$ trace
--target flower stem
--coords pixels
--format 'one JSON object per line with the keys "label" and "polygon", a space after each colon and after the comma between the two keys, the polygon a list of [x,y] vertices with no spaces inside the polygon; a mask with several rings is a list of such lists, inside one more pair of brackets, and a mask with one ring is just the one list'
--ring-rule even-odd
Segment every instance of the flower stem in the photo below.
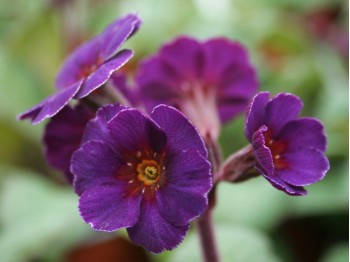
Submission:
{"label": "flower stem", "polygon": [[212,209],[209,207],[202,216],[198,218],[197,222],[197,226],[199,235],[202,252],[203,261],[208,262],[218,262],[220,261],[219,254],[216,243],[216,240],[214,232],[212,217]]}

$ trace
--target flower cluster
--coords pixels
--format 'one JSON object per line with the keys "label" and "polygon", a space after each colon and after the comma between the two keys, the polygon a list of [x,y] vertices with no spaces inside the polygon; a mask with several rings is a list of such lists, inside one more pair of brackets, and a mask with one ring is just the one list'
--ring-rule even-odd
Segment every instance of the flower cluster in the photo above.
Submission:
{"label": "flower cluster", "polygon": [[[216,184],[221,181],[242,181],[260,174],[275,187],[290,195],[306,195],[303,187],[322,180],[330,166],[325,156],[326,140],[323,126],[316,118],[298,118],[303,102],[294,95],[282,93],[270,99],[268,91],[259,93],[251,100],[258,87],[257,77],[246,50],[241,44],[225,38],[216,38],[201,42],[189,37],[180,37],[162,47],[159,53],[142,61],[135,76],[134,87],[130,88],[126,75],[119,70],[134,54],[130,49],[119,50],[122,44],[137,31],[142,22],[137,15],[130,14],[113,22],[101,33],[78,48],[67,58],[59,72],[56,81],[57,92],[21,115],[18,119],[30,119],[33,124],[38,124],[46,118],[50,118],[45,130],[44,138],[46,158],[53,167],[63,172],[79,197],[79,209],[82,219],[95,230],[108,232],[126,228],[131,240],[151,252],[157,253],[175,248],[185,237],[191,221],[198,218],[198,227],[204,244],[213,242],[204,240],[213,233],[210,225],[210,212],[214,205]],[[251,145],[229,157],[222,164],[218,139],[221,127],[246,110],[245,134]],[[208,251],[209,256],[215,252],[214,248]]]}

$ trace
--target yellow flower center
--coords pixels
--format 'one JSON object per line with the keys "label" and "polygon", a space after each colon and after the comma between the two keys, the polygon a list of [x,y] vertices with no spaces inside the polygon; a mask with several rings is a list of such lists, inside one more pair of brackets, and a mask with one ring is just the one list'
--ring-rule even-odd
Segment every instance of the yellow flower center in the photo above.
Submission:
{"label": "yellow flower center", "polygon": [[155,183],[159,180],[160,174],[160,167],[158,163],[154,160],[142,160],[142,162],[137,165],[137,171],[138,175],[137,176],[138,180],[142,181],[146,185],[151,185]]}

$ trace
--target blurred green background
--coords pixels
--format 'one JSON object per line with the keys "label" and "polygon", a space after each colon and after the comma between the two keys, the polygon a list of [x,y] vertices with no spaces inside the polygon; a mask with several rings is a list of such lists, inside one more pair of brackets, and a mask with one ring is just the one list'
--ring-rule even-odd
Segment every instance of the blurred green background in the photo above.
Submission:
{"label": "blurred green background", "polygon": [[[349,203],[348,158],[348,107],[348,2],[331,0],[167,0],[122,1],[64,0],[49,1],[4,0],[0,6],[0,260],[5,262],[20,261],[200,261],[200,252],[194,226],[185,240],[175,251],[157,255],[149,255],[129,243],[123,231],[113,234],[96,233],[80,219],[77,209],[77,198],[58,172],[53,171],[45,162],[41,141],[44,124],[32,126],[27,122],[17,122],[15,116],[53,92],[55,75],[66,55],[77,45],[103,29],[112,19],[130,12],[138,12],[143,20],[142,29],[125,45],[135,50],[135,56],[131,62],[131,68],[135,68],[140,59],[156,52],[161,44],[179,35],[188,35],[204,39],[215,36],[225,36],[239,41],[246,45],[259,75],[260,89],[272,92],[291,92],[301,97],[304,102],[303,115],[318,117],[324,123],[328,136],[328,147],[327,154],[331,163],[331,170],[323,181],[308,187],[309,195],[305,197],[290,197],[274,189],[261,177],[239,184],[223,184],[219,185],[218,202],[214,215],[219,247],[223,261],[253,262],[258,261],[306,261],[337,262],[348,261],[348,211]],[[239,117],[234,123],[224,127],[221,138],[226,156],[248,143],[243,135],[243,117]]]}

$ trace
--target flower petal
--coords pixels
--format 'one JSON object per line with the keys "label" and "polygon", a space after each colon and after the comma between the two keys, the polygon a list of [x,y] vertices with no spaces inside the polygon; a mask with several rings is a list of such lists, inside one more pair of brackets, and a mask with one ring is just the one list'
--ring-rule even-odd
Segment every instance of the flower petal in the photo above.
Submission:
{"label": "flower petal", "polygon": [[85,77],[82,72],[84,68],[89,68],[92,66],[97,64],[99,58],[99,54],[101,50],[102,43],[100,37],[96,37],[85,43],[73,51],[73,53],[69,56],[67,58],[62,65],[56,78],[55,84],[57,88],[61,89],[71,85],[80,80],[84,79]]}
{"label": "flower petal", "polygon": [[270,96],[269,92],[260,92],[256,95],[255,95],[248,107],[246,111],[245,124],[245,130],[244,130],[246,138],[251,142],[252,142],[252,137],[255,131],[257,131],[261,126],[265,124],[265,117],[266,107],[269,101],[269,96]]}
{"label": "flower petal", "polygon": [[117,104],[112,105],[108,105],[98,109],[97,113],[95,118],[89,121],[84,132],[82,143],[84,143],[90,140],[98,140],[106,142],[108,142],[109,137],[108,139],[109,132],[107,128],[107,124],[112,118],[116,116],[116,114],[122,110],[128,108],[126,107],[121,105],[117,103]]}
{"label": "flower petal", "polygon": [[198,151],[194,150],[186,150],[172,155],[168,160],[166,167],[165,173],[166,179],[166,183],[176,188],[185,192],[190,192],[198,195],[205,196],[212,187],[211,174],[211,167],[210,163]]}
{"label": "flower petal", "polygon": [[138,109],[125,109],[120,112],[108,123],[107,127],[110,133],[114,143],[113,149],[117,152],[119,152],[123,155],[130,153],[133,155],[138,151],[142,151],[161,152],[164,148],[167,142],[167,137],[163,130],[152,120],[144,115]]}
{"label": "flower petal", "polygon": [[208,205],[207,197],[202,195],[195,194],[188,191],[183,191],[173,186],[169,185],[170,186],[162,187],[158,190],[157,199],[157,203],[159,211],[164,218],[168,221],[177,226],[186,225],[192,220],[202,214],[206,209]]}
{"label": "flower petal", "polygon": [[112,179],[116,180],[115,176],[119,168],[123,166],[125,163],[120,157],[113,152],[107,144],[101,141],[92,140],[82,145],[78,150],[74,152],[71,162],[71,171],[74,176],[74,181],[73,183],[75,191],[79,196],[88,188],[92,187],[97,184],[110,181]]}
{"label": "flower petal", "polygon": [[125,49],[121,51],[114,57],[110,60],[104,63],[86,78],[86,79],[78,93],[76,94],[75,98],[80,99],[86,96],[105,83],[109,78],[112,74],[114,72],[124,65],[133,55],[133,51]]}
{"label": "flower petal", "polygon": [[137,31],[141,23],[141,19],[135,14],[129,14],[112,22],[103,32],[100,36],[103,46],[101,49],[101,56],[105,61],[111,59],[126,40]]}
{"label": "flower petal", "polygon": [[280,131],[284,126],[286,124],[290,121],[297,119],[303,105],[301,100],[297,96],[290,94],[280,93],[271,100],[266,107],[266,124],[271,132],[271,135],[274,139],[278,135]]}
{"label": "flower petal", "polygon": [[127,183],[116,183],[102,184],[98,183],[94,186],[89,188],[80,196],[79,203],[79,209],[81,216],[85,222],[90,224],[93,229],[100,231],[114,231],[124,227],[134,226],[139,219],[140,209],[140,205],[142,198],[142,194],[130,195],[126,193]]}
{"label": "flower petal", "polygon": [[180,93],[179,87],[181,83],[181,80],[173,68],[163,63],[159,56],[154,56],[143,61],[140,66],[136,78],[137,84],[140,96],[149,112],[156,106],[159,104],[166,103],[171,104],[179,97]]}
{"label": "flower petal", "polygon": [[272,154],[270,150],[266,145],[265,143],[265,139],[263,135],[263,133],[267,131],[267,126],[263,126],[257,130],[253,135],[252,139],[252,143],[254,151],[254,156],[259,165],[264,172],[264,173],[269,175],[273,174],[274,170],[273,160],[272,158]]}
{"label": "flower petal", "polygon": [[[198,150],[200,154],[206,158],[207,156],[207,151],[203,140],[195,128],[185,116],[181,112],[174,108],[169,106],[164,105],[156,106],[151,114],[151,117],[162,129],[167,134],[168,144],[171,150],[180,151],[190,149],[189,146],[190,144],[192,148]],[[181,132],[178,131],[181,130]]]}
{"label": "flower petal", "polygon": [[160,215],[158,208],[155,201],[143,201],[141,204],[141,208],[140,219],[133,227],[127,228],[128,233],[130,238],[134,243],[145,247],[147,251],[155,253],[159,253],[165,250],[171,250],[177,247],[181,243],[185,236],[189,228],[189,224],[182,226],[175,226],[170,223]]}
{"label": "flower petal", "polygon": [[326,137],[322,123],[316,119],[312,118],[302,118],[300,119],[291,121],[285,125],[276,139],[278,140],[285,141],[288,146],[287,149],[288,152],[298,151],[310,147],[316,148],[323,152],[326,150]]}
{"label": "flower petal", "polygon": [[57,114],[62,108],[68,104],[68,103],[74,96],[78,91],[83,81],[80,81],[64,89],[59,90],[58,92],[47,98],[43,101],[37,105],[23,113],[18,116],[18,119],[22,119],[21,120],[29,118],[34,125],[41,122],[45,119],[53,116]]}
{"label": "flower petal", "polygon": [[315,148],[308,148],[303,150],[290,152],[285,153],[281,156],[288,165],[286,168],[280,169],[276,169],[275,171],[278,176],[289,184],[297,186],[304,186],[312,184],[324,178],[329,168],[329,164],[328,160],[321,151]]}
{"label": "flower petal", "polygon": [[93,113],[84,105],[81,104],[74,108],[74,109],[68,106],[62,109],[58,114],[51,118],[45,129],[44,137],[45,153],[47,159],[51,166],[64,172],[68,182],[72,184],[73,176],[70,171],[70,161],[73,153],[80,145],[85,127],[88,121],[93,117]]}
{"label": "flower petal", "polygon": [[197,152],[199,151],[191,150],[189,151],[184,151],[171,157],[168,161],[165,172],[165,183],[160,185],[160,187],[157,193],[157,205],[162,216],[168,221],[175,225],[185,225],[191,220],[203,213],[207,207],[207,195],[212,186],[211,180],[210,163]]}
{"label": "flower petal", "polygon": [[256,166],[256,168],[263,176],[268,182],[277,189],[283,191],[289,195],[296,196],[300,196],[307,195],[308,192],[303,188],[304,187],[290,185],[284,181],[279,177],[275,174],[266,175],[263,170]]}
{"label": "flower petal", "polygon": [[[226,38],[215,38],[207,41],[203,43],[204,61],[203,76],[206,82],[210,84],[218,84],[222,79],[228,77],[224,73],[230,66],[237,65],[236,70],[243,66],[244,67],[248,67],[248,55],[244,47],[238,43],[230,40]],[[234,73],[234,69],[231,73]]]}
{"label": "flower petal", "polygon": [[188,81],[191,82],[196,80],[201,77],[202,73],[203,58],[202,45],[194,39],[189,37],[180,37],[173,42],[169,43],[162,47],[160,51],[161,57],[163,62],[170,66],[176,71],[178,76],[184,81]]}

